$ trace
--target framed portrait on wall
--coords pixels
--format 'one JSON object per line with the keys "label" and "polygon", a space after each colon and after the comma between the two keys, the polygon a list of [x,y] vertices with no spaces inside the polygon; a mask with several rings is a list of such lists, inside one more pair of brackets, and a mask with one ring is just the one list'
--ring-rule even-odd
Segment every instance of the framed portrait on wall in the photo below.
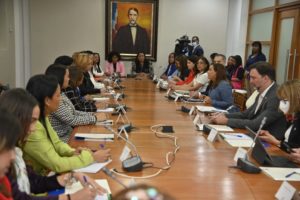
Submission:
{"label": "framed portrait on wall", "polygon": [[105,50],[107,56],[110,51],[116,51],[120,53],[123,60],[131,60],[135,59],[137,53],[144,52],[150,60],[156,61],[157,51],[157,38],[158,16],[158,0],[106,0],[106,48]]}

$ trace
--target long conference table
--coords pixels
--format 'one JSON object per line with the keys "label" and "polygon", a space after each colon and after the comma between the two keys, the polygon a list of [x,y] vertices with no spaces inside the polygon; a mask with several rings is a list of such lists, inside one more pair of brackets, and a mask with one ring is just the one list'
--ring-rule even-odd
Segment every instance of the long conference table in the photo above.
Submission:
{"label": "long conference table", "polygon": [[[172,140],[163,138],[158,138],[150,129],[151,126],[158,124],[164,124],[173,126],[175,133],[171,134],[178,137],[178,144],[180,148],[170,169],[153,178],[143,179],[134,179],[134,183],[145,183],[154,186],[178,199],[188,200],[205,199],[274,199],[275,194],[282,182],[280,181],[275,181],[263,173],[257,174],[248,174],[236,169],[228,168],[234,165],[233,159],[237,149],[230,146],[225,142],[221,140],[213,143],[207,141],[206,136],[201,132],[197,131],[192,122],[193,118],[186,113],[178,111],[183,103],[178,103],[167,100],[165,91],[160,91],[152,81],[146,78],[141,80],[133,79],[124,80],[122,84],[125,88],[124,92],[126,96],[120,103],[124,103],[132,109],[127,112],[128,117],[135,129],[129,134],[129,140],[134,143],[140,156],[144,162],[150,162],[157,167],[162,167],[166,165],[165,156],[167,152],[174,150],[174,145]],[[74,147],[80,146],[94,149],[99,148],[99,142],[78,141],[74,139],[74,133],[80,132],[109,133],[103,126],[89,125],[91,126],[82,126],[75,128],[69,144]],[[112,161],[107,167],[116,169],[122,172],[122,164],[119,159],[125,144],[124,140],[116,139],[112,142],[106,142],[105,147],[111,149]],[[96,174],[89,174],[96,179],[107,179],[113,195],[124,188],[101,171]],[[138,177],[151,175],[157,172],[159,169],[147,168],[139,172],[125,173],[128,175]],[[133,180],[117,176],[124,184],[129,185]],[[300,188],[300,182],[289,182],[296,188]],[[282,153],[276,148],[271,151],[274,153]],[[121,124],[114,124],[113,128],[116,130]],[[116,121],[117,116],[110,117]]]}

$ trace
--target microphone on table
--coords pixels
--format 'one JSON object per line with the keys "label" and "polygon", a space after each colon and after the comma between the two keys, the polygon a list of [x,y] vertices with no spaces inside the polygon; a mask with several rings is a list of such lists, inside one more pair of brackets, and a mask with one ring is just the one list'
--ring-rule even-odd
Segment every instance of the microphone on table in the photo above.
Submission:
{"label": "microphone on table", "polygon": [[180,111],[187,113],[191,112],[190,111],[190,109],[185,106],[187,102],[188,102],[198,95],[199,93],[197,90],[194,94],[185,100],[183,98],[184,102],[183,100],[184,104],[183,107],[182,105]]}
{"label": "microphone on table", "polygon": [[119,137],[132,147],[133,151],[134,151],[135,155],[130,157],[123,161],[122,162],[122,167],[124,171],[131,172],[141,171],[143,168],[144,163],[141,159],[137,151],[136,147],[129,139],[125,139],[122,135],[117,133],[109,126],[105,126],[105,128],[106,128],[116,135],[118,137]]}
{"label": "microphone on table", "polygon": [[[261,169],[253,164],[253,163],[249,161],[248,156],[249,151],[252,149],[253,149],[253,145],[254,145],[258,137],[260,132],[265,124],[267,119],[267,117],[264,117],[256,134],[251,145],[246,154],[246,157],[244,158],[238,158],[237,164],[237,168],[238,168],[247,173],[260,173]],[[249,129],[248,126],[247,128]]]}
{"label": "microphone on table", "polygon": [[121,185],[126,189],[128,188],[125,184],[120,181],[108,168],[104,167],[101,169],[107,176],[108,176]]}

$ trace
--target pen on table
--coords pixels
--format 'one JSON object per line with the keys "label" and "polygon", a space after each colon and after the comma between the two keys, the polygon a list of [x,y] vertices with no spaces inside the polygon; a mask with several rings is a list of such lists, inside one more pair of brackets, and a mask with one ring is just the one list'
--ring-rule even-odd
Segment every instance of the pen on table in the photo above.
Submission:
{"label": "pen on table", "polygon": [[95,185],[90,184],[87,179],[86,176],[83,176],[84,181],[84,185],[87,186],[91,187],[92,188],[97,189],[93,186]]}
{"label": "pen on table", "polygon": [[101,149],[104,149],[105,148],[105,144],[101,144],[99,145]]}
{"label": "pen on table", "polygon": [[86,176],[83,176],[85,186],[88,186],[89,184],[87,180]]}
{"label": "pen on table", "polygon": [[243,136],[238,134],[234,136],[242,138]]}
{"label": "pen on table", "polygon": [[[105,149],[105,144],[99,144],[100,149],[103,149],[101,150]],[[93,149],[92,152],[96,152],[98,150]]]}
{"label": "pen on table", "polygon": [[285,178],[288,178],[295,174],[299,174],[300,173],[293,171],[295,172],[292,172],[286,175]]}

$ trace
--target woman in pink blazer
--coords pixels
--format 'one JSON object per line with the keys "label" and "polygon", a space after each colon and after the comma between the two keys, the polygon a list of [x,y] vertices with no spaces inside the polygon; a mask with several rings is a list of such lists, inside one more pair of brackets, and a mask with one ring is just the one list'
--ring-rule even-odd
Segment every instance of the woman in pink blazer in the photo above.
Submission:
{"label": "woman in pink blazer", "polygon": [[111,76],[114,73],[118,73],[121,77],[125,77],[126,75],[124,63],[121,61],[121,57],[119,53],[113,51],[109,53],[107,60],[105,64],[105,73],[107,76]]}

